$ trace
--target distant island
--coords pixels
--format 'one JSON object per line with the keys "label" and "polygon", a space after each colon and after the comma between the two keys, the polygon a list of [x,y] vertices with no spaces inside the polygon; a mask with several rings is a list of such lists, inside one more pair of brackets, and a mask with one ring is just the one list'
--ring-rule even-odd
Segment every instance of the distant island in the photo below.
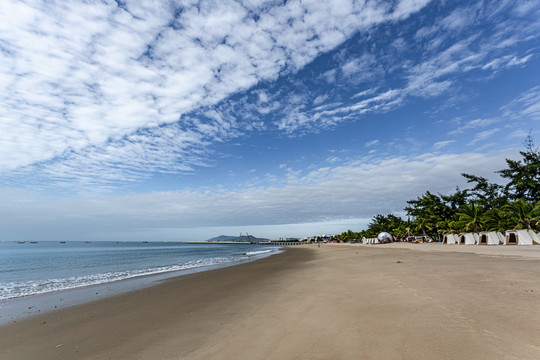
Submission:
{"label": "distant island", "polygon": [[248,242],[255,243],[271,241],[269,239],[265,238],[260,238],[250,235],[231,236],[227,235],[221,235],[207,240],[207,242]]}

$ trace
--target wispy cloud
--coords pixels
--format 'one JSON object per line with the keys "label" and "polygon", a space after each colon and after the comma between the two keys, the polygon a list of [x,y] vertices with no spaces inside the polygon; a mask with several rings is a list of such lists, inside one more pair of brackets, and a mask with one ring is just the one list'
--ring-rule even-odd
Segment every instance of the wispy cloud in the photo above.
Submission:
{"label": "wispy cloud", "polygon": [[498,119],[476,119],[469,121],[464,125],[461,126],[456,129],[451,131],[449,134],[452,135],[460,134],[471,130],[486,127],[491,125],[501,120]]}
{"label": "wispy cloud", "polygon": [[[340,52],[333,61],[340,61],[339,67],[326,71],[325,78],[335,85],[342,75],[361,74],[357,77],[360,83],[367,82],[368,89],[360,87],[348,100],[341,99],[340,104],[330,97],[326,101],[335,105],[315,109],[299,107],[288,109],[288,113],[293,112],[295,121],[285,118],[276,122],[279,129],[291,135],[332,127],[347,121],[352,121],[371,113],[382,113],[394,110],[412,102],[414,98],[434,98],[448,93],[458,100],[458,94],[464,75],[468,74],[467,82],[479,81],[513,67],[522,66],[534,58],[535,41],[540,35],[540,25],[534,16],[540,13],[540,6],[527,5],[528,13],[516,11],[510,2],[495,3],[473,2],[465,6],[456,8],[448,14],[436,16],[421,28],[413,35],[401,35],[400,40],[409,46],[387,46],[383,36],[366,39],[358,38],[369,51],[344,56]],[[381,81],[369,83],[375,77]],[[400,79],[393,82],[381,79]],[[411,57],[411,51],[419,55]],[[419,20],[412,18],[412,23]]]}
{"label": "wispy cloud", "polygon": [[[115,239],[121,231],[147,230],[217,226],[238,226],[291,224],[324,221],[336,221],[349,218],[369,218],[377,213],[400,212],[406,201],[426,190],[447,193],[465,184],[460,172],[469,172],[492,179],[494,171],[504,168],[504,157],[510,154],[506,151],[488,154],[473,153],[437,155],[428,153],[413,157],[401,157],[382,160],[361,160],[343,165],[322,167],[310,170],[293,169],[284,164],[283,168],[287,173],[287,177],[279,186],[270,184],[255,186],[241,187],[237,190],[228,190],[217,187],[175,191],[90,197],[82,196],[58,199],[45,198],[32,192],[6,188],[0,190],[0,223],[4,234],[15,234],[19,237],[30,236],[24,231],[26,223],[30,222],[53,238],[65,234],[75,235],[81,231],[95,238]],[[176,233],[177,240],[181,239],[182,231]]]}
{"label": "wispy cloud", "polygon": [[535,86],[520,95],[508,104],[501,108],[503,109],[505,118],[506,116],[514,120],[521,120],[526,119],[538,121],[540,120],[540,86]]}
{"label": "wispy cloud", "polygon": [[433,144],[433,148],[436,150],[440,150],[446,147],[451,144],[457,142],[454,140],[447,140],[443,141],[440,141]]}
{"label": "wispy cloud", "polygon": [[472,144],[488,139],[496,133],[500,131],[499,127],[494,129],[491,129],[479,132],[480,133],[477,133],[471,143]]}
{"label": "wispy cloud", "polygon": [[380,141],[377,139],[375,139],[370,141],[365,144],[366,147],[371,147],[376,145],[379,144]]}
{"label": "wispy cloud", "polygon": [[[262,81],[275,79],[280,75],[296,72],[320,54],[336,47],[357,31],[385,21],[401,19],[422,8],[428,1],[401,0],[394,9],[373,3],[359,4],[350,1],[305,3],[298,1],[257,3],[228,1],[210,1],[170,3],[118,2],[84,3],[77,1],[65,1],[61,3],[5,0],[0,5],[0,132],[3,136],[0,149],[0,171],[4,172],[45,162],[55,162],[56,170],[73,171],[66,176],[76,176],[77,171],[102,157],[131,169],[130,161],[115,155],[123,149],[149,147],[166,154],[165,159],[173,159],[179,147],[181,155],[168,164],[180,164],[182,170],[191,166],[184,158],[200,158],[200,152],[226,128],[236,131],[242,127],[233,121],[198,122],[186,116],[198,108],[215,105],[229,96],[252,87]],[[155,141],[163,126],[177,124],[175,130],[181,140],[158,145]],[[136,162],[132,169],[147,165]],[[300,114],[296,121],[303,123]]]}

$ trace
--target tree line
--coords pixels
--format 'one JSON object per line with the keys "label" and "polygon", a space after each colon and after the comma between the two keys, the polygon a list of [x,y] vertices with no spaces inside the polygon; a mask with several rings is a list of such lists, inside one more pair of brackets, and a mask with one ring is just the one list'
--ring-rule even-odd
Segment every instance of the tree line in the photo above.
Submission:
{"label": "tree line", "polygon": [[348,231],[336,236],[337,240],[348,241],[362,237],[375,237],[382,231],[390,232],[396,239],[403,239],[415,235],[428,236],[439,241],[447,233],[514,230],[521,229],[540,230],[540,147],[536,147],[530,133],[524,142],[525,150],[520,151],[521,160],[506,159],[506,168],[495,172],[508,181],[505,186],[489,182],[486,178],[470,174],[462,173],[472,187],[462,190],[458,187],[451,195],[435,194],[428,191],[415,199],[407,201],[407,205],[404,209],[408,217],[407,221],[393,214],[385,215],[378,214],[373,217],[366,230],[359,232]]}

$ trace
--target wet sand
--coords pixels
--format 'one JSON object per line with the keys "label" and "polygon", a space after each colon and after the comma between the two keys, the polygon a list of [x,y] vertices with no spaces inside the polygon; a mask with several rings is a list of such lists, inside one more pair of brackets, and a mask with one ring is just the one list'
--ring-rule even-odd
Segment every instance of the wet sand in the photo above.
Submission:
{"label": "wet sand", "polygon": [[436,244],[336,245],[293,247],[284,253],[247,264],[179,277],[157,286],[34,317],[0,328],[0,359],[464,359],[540,359],[540,247],[462,247]]}

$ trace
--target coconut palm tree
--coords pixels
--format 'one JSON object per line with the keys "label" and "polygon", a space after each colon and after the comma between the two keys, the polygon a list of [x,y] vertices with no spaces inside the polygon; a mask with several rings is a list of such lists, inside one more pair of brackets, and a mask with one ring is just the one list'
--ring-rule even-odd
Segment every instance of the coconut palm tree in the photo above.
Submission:
{"label": "coconut palm tree", "polygon": [[457,213],[459,217],[457,223],[466,231],[472,231],[477,233],[482,230],[483,224],[481,218],[482,212],[482,208],[475,203],[476,202],[471,202],[460,207]]}
{"label": "coconut palm tree", "polygon": [[536,214],[533,219],[535,225],[537,230],[540,230],[540,201],[538,201],[535,205],[533,211]]}
{"label": "coconut palm tree", "polygon": [[503,208],[508,214],[510,225],[513,229],[525,229],[531,230],[533,223],[535,226],[540,217],[540,206],[532,202],[528,202],[522,199],[520,199],[503,206]]}
{"label": "coconut palm tree", "polygon": [[503,232],[511,228],[509,224],[509,220],[508,213],[504,209],[500,208],[494,208],[487,211],[481,216],[481,220],[484,225],[485,230],[492,231],[496,231]]}
{"label": "coconut palm tree", "polygon": [[417,218],[414,222],[415,226],[416,224],[415,230],[418,231],[422,231],[422,234],[425,238],[427,235],[426,231],[430,231],[434,228],[432,218],[429,216],[424,216]]}

